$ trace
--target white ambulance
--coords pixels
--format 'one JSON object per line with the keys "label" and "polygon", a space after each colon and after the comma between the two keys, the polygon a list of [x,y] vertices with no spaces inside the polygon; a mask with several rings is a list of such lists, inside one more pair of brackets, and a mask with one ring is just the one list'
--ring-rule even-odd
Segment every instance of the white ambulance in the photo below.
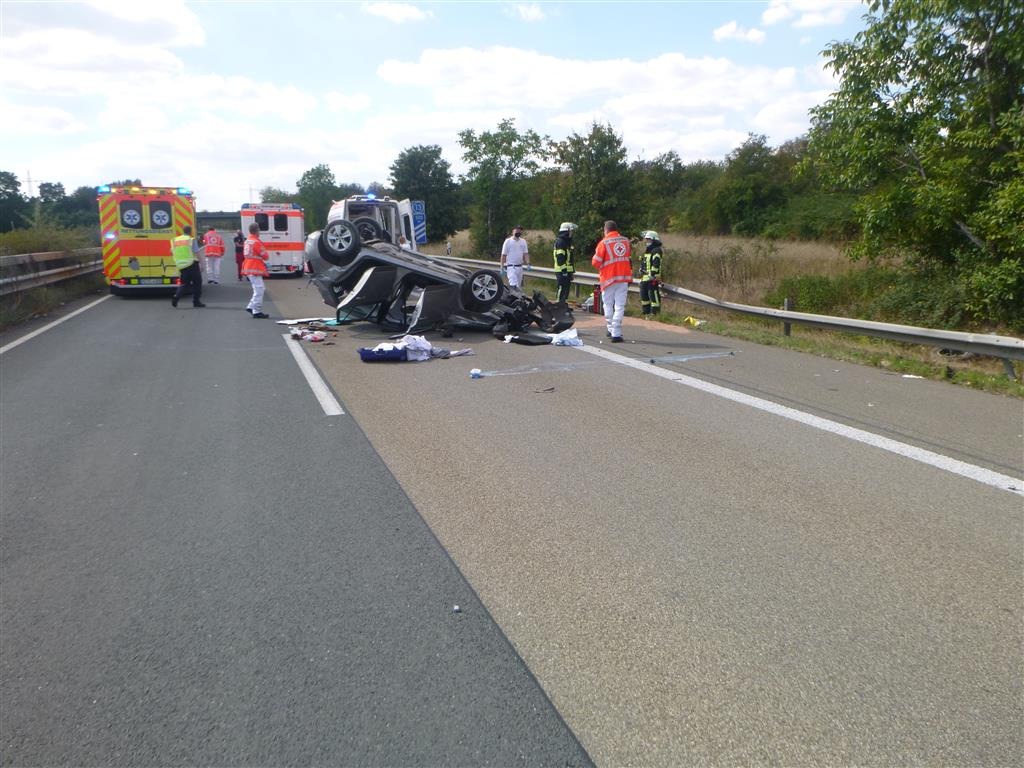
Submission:
{"label": "white ambulance", "polygon": [[260,238],[267,248],[269,255],[267,269],[271,275],[302,275],[304,271],[304,255],[305,235],[303,211],[301,207],[292,203],[246,203],[241,206],[240,215],[243,235],[248,236],[250,224],[256,223],[260,231]]}

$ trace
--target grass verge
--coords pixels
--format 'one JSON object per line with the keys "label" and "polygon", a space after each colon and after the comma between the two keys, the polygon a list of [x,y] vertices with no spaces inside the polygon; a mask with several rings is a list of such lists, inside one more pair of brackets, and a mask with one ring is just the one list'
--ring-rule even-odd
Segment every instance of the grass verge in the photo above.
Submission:
{"label": "grass verge", "polygon": [[94,273],[0,297],[0,330],[4,330],[36,317],[44,316],[70,301],[86,296],[102,294],[109,291],[102,273]]}
{"label": "grass verge", "polygon": [[[790,337],[785,336],[780,322],[749,318],[715,309],[693,307],[679,302],[663,302],[661,322],[677,325],[688,325],[684,318],[691,316],[705,321],[698,330],[770,346],[775,346],[831,359],[872,366],[901,374],[915,375],[993,393],[1024,399],[1024,382],[1008,378],[1000,359],[974,355],[943,355],[937,348],[906,344],[888,340],[822,330],[793,324]],[[1017,361],[1015,368],[1017,379],[1021,377],[1021,363]],[[638,315],[638,311],[631,306],[627,314]]]}

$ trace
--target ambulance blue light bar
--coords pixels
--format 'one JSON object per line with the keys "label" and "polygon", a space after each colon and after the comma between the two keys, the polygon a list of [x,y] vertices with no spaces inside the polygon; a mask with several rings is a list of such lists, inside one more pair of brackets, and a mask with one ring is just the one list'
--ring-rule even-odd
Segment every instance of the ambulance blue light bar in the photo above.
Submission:
{"label": "ambulance blue light bar", "polygon": [[111,188],[110,185],[102,185],[97,188],[97,193],[102,194],[111,192]]}
{"label": "ambulance blue light bar", "polygon": [[192,194],[192,191],[188,188],[182,187],[178,187],[176,191],[177,194],[188,195]]}

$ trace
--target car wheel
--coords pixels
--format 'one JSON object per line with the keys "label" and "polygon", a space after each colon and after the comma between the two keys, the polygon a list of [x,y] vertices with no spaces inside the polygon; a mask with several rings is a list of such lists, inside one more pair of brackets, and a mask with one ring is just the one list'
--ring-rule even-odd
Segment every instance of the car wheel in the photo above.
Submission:
{"label": "car wheel", "polygon": [[319,239],[321,254],[327,261],[337,266],[343,266],[351,260],[358,252],[361,246],[361,240],[359,232],[353,223],[344,219],[339,219],[327,224]]}
{"label": "car wheel", "polygon": [[504,286],[499,273],[491,270],[477,270],[471,274],[465,284],[464,297],[469,308],[479,311],[488,311],[503,296]]}
{"label": "car wheel", "polygon": [[381,226],[375,219],[368,217],[358,217],[352,221],[363,241],[378,239],[383,239],[383,230]]}

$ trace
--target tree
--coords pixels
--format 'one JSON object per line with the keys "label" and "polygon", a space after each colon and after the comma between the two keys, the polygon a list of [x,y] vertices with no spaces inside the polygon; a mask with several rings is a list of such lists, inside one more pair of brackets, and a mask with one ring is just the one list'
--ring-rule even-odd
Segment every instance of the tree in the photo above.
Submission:
{"label": "tree", "polygon": [[20,191],[20,182],[14,173],[0,170],[0,232],[7,232],[24,225],[24,217],[28,212],[28,202]]}
{"label": "tree", "polygon": [[751,134],[745,142],[727,157],[723,173],[709,185],[705,192],[707,203],[707,224],[714,233],[758,236],[772,217],[785,205],[785,170],[777,167],[777,156],[768,144],[765,136]]}
{"label": "tree", "polygon": [[667,228],[676,196],[681,187],[683,165],[676,151],[668,151],[649,161],[637,160],[630,165],[630,171],[636,196],[638,210],[642,212],[640,216],[640,223],[648,228],[662,230]]}
{"label": "tree", "polygon": [[262,203],[297,203],[297,195],[271,186],[267,186],[259,190],[259,198]]}
{"label": "tree", "polygon": [[871,0],[866,29],[850,41],[833,43],[825,52],[830,67],[842,78],[839,90],[813,111],[809,161],[827,182],[858,192],[857,216],[863,232],[851,255],[872,258],[889,254],[906,255],[916,272],[937,274],[958,285],[962,301],[977,321],[1024,323],[1024,185],[1024,5],[1000,0]]}
{"label": "tree", "polygon": [[319,230],[324,226],[332,202],[356,194],[364,194],[364,188],[358,183],[337,184],[333,173],[327,165],[320,164],[304,172],[296,184],[298,192],[293,198],[303,209],[307,231]]}
{"label": "tree", "polygon": [[540,160],[545,157],[543,144],[546,139],[530,129],[519,134],[512,119],[501,120],[495,132],[483,132],[478,136],[472,129],[459,132],[459,142],[464,151],[463,159],[470,166],[466,178],[473,195],[471,235],[477,251],[494,253],[500,246],[505,236],[517,222],[511,214],[516,202],[514,194],[516,182],[529,177],[538,170]]}
{"label": "tree", "polygon": [[594,122],[588,135],[572,134],[563,141],[550,143],[552,156],[568,173],[563,199],[567,219],[574,221],[579,227],[580,245],[584,252],[591,252],[603,235],[603,222],[608,219],[615,220],[621,232],[638,232],[637,207],[633,185],[626,159],[626,150],[621,139],[609,125],[600,125]]}
{"label": "tree", "polygon": [[334,174],[326,164],[320,164],[304,172],[296,182],[297,192],[296,198],[303,209],[307,232],[323,228],[332,200],[337,199],[337,187]]}
{"label": "tree", "polygon": [[440,241],[456,232],[458,197],[457,189],[450,170],[450,164],[441,157],[441,147],[437,145],[424,146],[420,145],[403,150],[390,167],[390,181],[397,197],[423,201],[426,212],[427,240]]}

